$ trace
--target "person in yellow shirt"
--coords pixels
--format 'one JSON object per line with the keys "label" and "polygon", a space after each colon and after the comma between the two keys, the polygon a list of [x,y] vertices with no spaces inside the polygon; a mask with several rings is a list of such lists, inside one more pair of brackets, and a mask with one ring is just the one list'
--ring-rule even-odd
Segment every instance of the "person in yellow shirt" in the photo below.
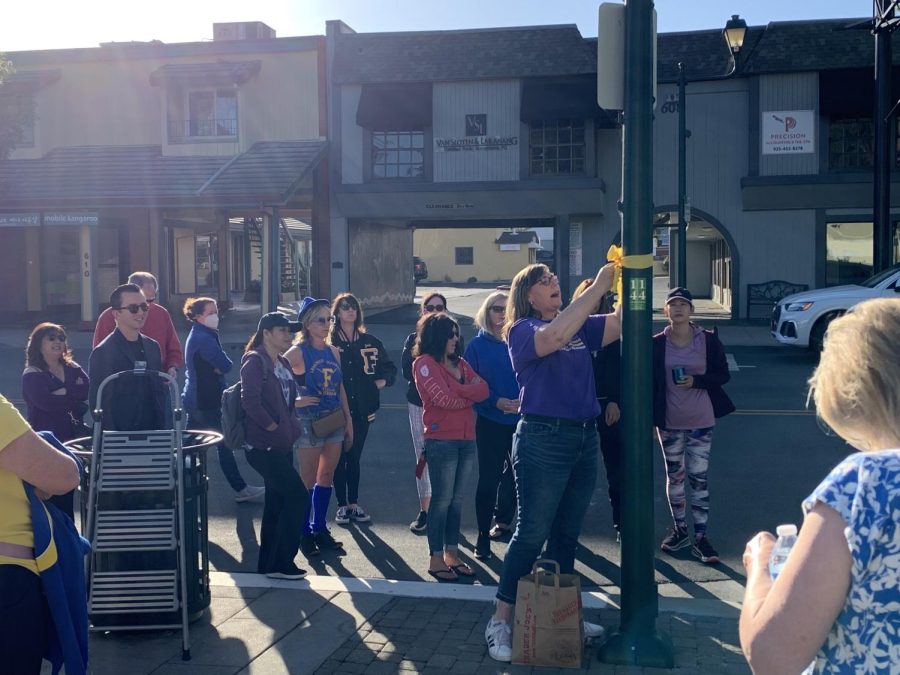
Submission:
{"label": "person in yellow shirt", "polygon": [[34,557],[34,542],[29,504],[22,481],[34,485],[40,498],[63,494],[77,487],[79,480],[78,466],[72,458],[57,450],[36,435],[16,409],[6,398],[0,395],[0,660],[6,673],[40,674],[49,612]]}

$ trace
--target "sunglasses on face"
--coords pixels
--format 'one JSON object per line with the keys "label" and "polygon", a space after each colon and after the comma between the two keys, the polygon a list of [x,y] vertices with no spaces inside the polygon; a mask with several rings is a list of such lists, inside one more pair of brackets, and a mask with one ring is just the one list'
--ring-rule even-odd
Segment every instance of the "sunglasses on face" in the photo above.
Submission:
{"label": "sunglasses on face", "polygon": [[330,318],[326,317],[317,317],[319,318],[311,319],[310,323],[322,325],[326,325],[330,323]]}
{"label": "sunglasses on face", "polygon": [[496,305],[490,307],[490,311],[497,313],[505,313],[506,307],[505,305]]}
{"label": "sunglasses on face", "polygon": [[339,309],[345,311],[353,310],[357,310],[356,306],[347,301],[341,301],[338,306]]}
{"label": "sunglasses on face", "polygon": [[49,335],[45,336],[48,341],[53,342],[58,342],[65,343],[67,339],[66,334],[56,334],[54,335]]}
{"label": "sunglasses on face", "polygon": [[425,306],[426,312],[441,312],[445,310],[445,306],[442,304],[429,304]]}
{"label": "sunglasses on face", "polygon": [[450,339],[459,338],[459,332],[457,331],[453,331],[450,338],[447,339]]}
{"label": "sunglasses on face", "polygon": [[127,310],[132,314],[136,314],[140,311],[146,313],[149,309],[149,304],[146,302],[138,304],[134,303],[116,308],[118,310]]}
{"label": "sunglasses on face", "polygon": [[534,285],[548,286],[552,283],[559,280],[558,279],[557,275],[552,273],[548,275],[544,275],[534,282]]}

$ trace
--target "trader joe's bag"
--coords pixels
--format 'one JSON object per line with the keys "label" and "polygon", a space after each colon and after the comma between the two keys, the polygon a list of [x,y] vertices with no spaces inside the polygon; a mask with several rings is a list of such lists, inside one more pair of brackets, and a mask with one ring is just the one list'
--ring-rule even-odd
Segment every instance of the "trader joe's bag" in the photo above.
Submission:
{"label": "trader joe's bag", "polygon": [[[537,560],[534,565],[531,574],[521,577],[518,583],[515,611],[515,625],[512,633],[513,643],[512,662],[518,664],[574,668],[581,668],[583,649],[583,635],[580,581],[577,574],[560,574],[558,564],[551,560]],[[556,569],[551,574],[538,566],[549,565]]]}

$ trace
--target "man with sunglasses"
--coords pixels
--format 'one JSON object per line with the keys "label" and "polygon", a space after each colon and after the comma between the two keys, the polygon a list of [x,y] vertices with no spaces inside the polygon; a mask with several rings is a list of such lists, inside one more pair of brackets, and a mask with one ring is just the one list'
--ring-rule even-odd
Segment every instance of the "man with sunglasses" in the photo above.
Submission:
{"label": "man with sunglasses", "polygon": [[[159,344],[153,339],[141,334],[151,308],[140,287],[135,284],[125,284],[115,288],[110,297],[110,310],[115,322],[115,328],[91,353],[88,372],[90,381],[89,403],[93,412],[98,406],[97,395],[101,382],[114,373],[142,368],[148,371],[160,371],[163,367]],[[126,376],[113,381],[104,390],[103,400],[99,402],[103,412],[103,429],[127,431],[168,428],[167,401],[161,379],[156,376],[135,378]]]}
{"label": "man with sunglasses", "polygon": [[[153,339],[158,343],[162,356],[164,369],[170,376],[175,377],[178,369],[184,366],[183,350],[171,317],[166,308],[156,302],[158,287],[157,279],[151,273],[138,271],[129,275],[127,283],[137,285],[143,294],[149,307],[141,330],[142,334]],[[117,327],[112,306],[101,313],[96,323],[92,346],[95,348]]]}

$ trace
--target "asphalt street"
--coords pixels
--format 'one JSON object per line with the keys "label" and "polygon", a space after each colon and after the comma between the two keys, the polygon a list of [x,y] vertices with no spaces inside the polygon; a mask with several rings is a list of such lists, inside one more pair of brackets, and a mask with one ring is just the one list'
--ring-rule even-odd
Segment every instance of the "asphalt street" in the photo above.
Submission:
{"label": "asphalt street", "polygon": [[[727,389],[739,410],[716,425],[709,471],[711,506],[709,536],[723,558],[720,565],[702,566],[685,550],[674,556],[658,551],[656,563],[658,583],[691,587],[692,582],[744,581],[740,558],[746,541],[759,529],[773,530],[778,523],[802,521],[800,502],[849,449],[838,439],[824,435],[806,405],[806,381],[815,365],[815,358],[807,352],[779,347],[731,347],[726,344],[733,375]],[[427,548],[425,536],[412,534],[407,527],[419,508],[413,476],[414,463],[404,393],[404,381],[382,392],[382,408],[372,426],[362,460],[361,504],[373,515],[369,525],[331,526],[336,536],[345,542],[346,555],[327,554],[301,565],[319,574],[399,580],[426,580]],[[215,570],[254,572],[262,504],[236,504],[218,465],[216,453],[209,454],[210,561]],[[578,566],[588,586],[618,586],[620,579],[619,558],[601,463],[598,485],[584,525]],[[464,505],[462,551],[483,583],[495,583],[506,544],[493,544],[494,557],[483,564],[470,553],[475,540],[474,483]],[[370,332],[381,338],[398,364],[403,340],[414,324],[414,310],[409,308],[371,318]],[[21,348],[8,336],[0,346],[0,390],[13,399],[19,399],[22,350],[27,332],[22,330]],[[451,310],[459,314],[466,336],[473,335],[470,319],[490,289],[443,288]],[[669,524],[662,457],[654,445],[656,521],[653,542],[661,540]],[[262,483],[239,452],[238,463],[248,483]],[[75,349],[76,360],[87,364],[87,339],[82,337]],[[226,346],[237,361],[241,347],[236,340]]]}

